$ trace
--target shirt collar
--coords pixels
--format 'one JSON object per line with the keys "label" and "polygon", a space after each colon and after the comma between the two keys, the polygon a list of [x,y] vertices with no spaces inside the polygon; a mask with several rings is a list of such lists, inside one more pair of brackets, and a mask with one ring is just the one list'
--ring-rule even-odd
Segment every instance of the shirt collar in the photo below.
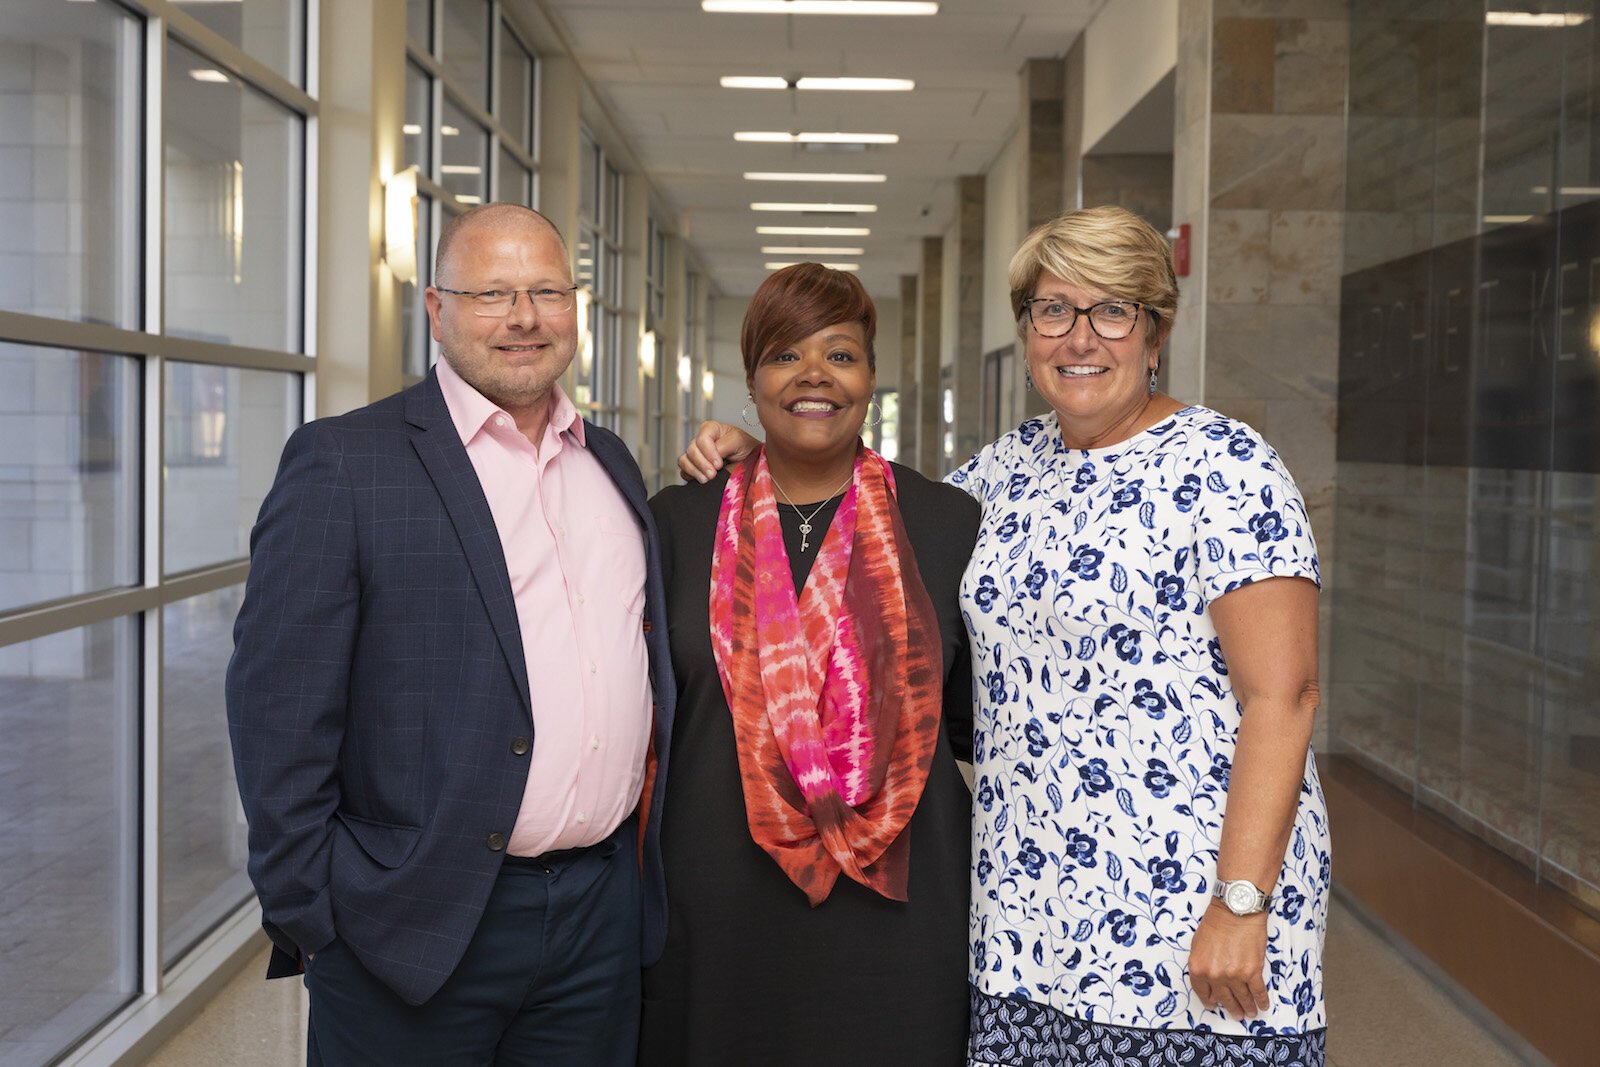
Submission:
{"label": "shirt collar", "polygon": [[[446,405],[463,444],[469,444],[492,418],[505,412],[462,378],[442,357],[434,366]],[[569,434],[578,446],[586,447],[585,426],[575,407],[558,382],[552,385],[549,401],[550,406],[547,434]]]}

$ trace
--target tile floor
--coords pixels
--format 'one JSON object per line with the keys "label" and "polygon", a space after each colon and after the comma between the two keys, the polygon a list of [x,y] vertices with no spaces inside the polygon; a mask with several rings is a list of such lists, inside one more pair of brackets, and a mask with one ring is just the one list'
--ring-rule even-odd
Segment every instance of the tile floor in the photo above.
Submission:
{"label": "tile floor", "polygon": [[[1547,1062],[1525,1049],[1513,1049],[1395,949],[1337,898],[1332,911],[1325,963],[1330,1011],[1329,1067],[1386,1067],[1390,1065],[1434,1063],[1463,1067],[1509,1067]],[[298,1067],[303,1061],[305,1014],[303,988],[293,980],[263,982],[264,952],[182,1031],[147,1061],[147,1067]]]}

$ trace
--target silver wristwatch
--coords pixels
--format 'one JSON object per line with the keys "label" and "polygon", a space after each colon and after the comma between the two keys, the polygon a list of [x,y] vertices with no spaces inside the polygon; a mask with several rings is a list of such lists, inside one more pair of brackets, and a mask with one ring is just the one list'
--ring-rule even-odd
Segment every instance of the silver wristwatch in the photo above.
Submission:
{"label": "silver wristwatch", "polygon": [[1266,911],[1272,902],[1272,897],[1247,880],[1219,881],[1214,883],[1213,896],[1219,900],[1234,914],[1242,917]]}

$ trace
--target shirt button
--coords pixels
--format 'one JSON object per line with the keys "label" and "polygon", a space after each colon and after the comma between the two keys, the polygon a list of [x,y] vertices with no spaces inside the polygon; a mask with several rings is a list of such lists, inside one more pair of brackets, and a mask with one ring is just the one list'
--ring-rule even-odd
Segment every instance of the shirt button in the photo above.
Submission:
{"label": "shirt button", "polygon": [[598,750],[601,746],[601,742],[598,736],[592,736],[590,744],[591,744],[591,749]]}
{"label": "shirt button", "polygon": [[508,420],[507,416],[503,415],[497,415],[495,419],[495,424],[499,427],[503,428],[508,425],[509,420]]}
{"label": "shirt button", "polygon": [[579,604],[583,604],[586,603],[585,596],[581,593],[576,594],[576,599]]}
{"label": "shirt button", "polygon": [[576,817],[577,822],[584,825],[587,821],[587,813],[579,812]]}
{"label": "shirt button", "polygon": [[593,661],[589,664],[591,674],[597,673],[597,664]]}
{"label": "shirt button", "polygon": [[529,742],[526,737],[518,736],[511,741],[510,748],[513,753],[520,756],[527,753],[529,749]]}
{"label": "shirt button", "polygon": [[488,848],[493,851],[501,851],[505,845],[505,835],[499,832],[494,832],[488,835],[487,843]]}

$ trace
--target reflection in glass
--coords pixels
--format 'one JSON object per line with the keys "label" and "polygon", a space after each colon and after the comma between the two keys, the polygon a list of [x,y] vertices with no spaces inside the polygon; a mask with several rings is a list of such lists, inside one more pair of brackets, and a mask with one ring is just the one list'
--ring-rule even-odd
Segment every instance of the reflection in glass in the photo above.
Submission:
{"label": "reflection in glass", "polygon": [[601,163],[599,148],[585,130],[582,135],[582,142],[580,154],[579,211],[581,217],[593,223],[601,222],[599,212],[599,178]]}
{"label": "reflection in glass", "polygon": [[499,201],[531,205],[531,173],[519,163],[511,153],[502,148],[499,152],[499,184],[495,199]]}
{"label": "reflection in glass", "polygon": [[305,22],[304,0],[236,0],[220,3],[213,0],[174,0],[179,10],[195,19],[296,85],[303,85],[303,67]]}
{"label": "reflection in glass", "polygon": [[487,188],[488,152],[488,132],[473,121],[446,95],[443,106],[441,133],[441,184],[463,204],[473,205],[485,202]]}
{"label": "reflection in glass", "polygon": [[403,162],[407,165],[416,164],[421,175],[427,176],[431,172],[432,120],[431,115],[432,93],[430,79],[422,69],[408,62],[406,68],[406,108],[403,129]]}
{"label": "reflection in glass", "polygon": [[242,584],[170,604],[163,609],[163,661],[161,863],[162,966],[168,966],[253,893],[246,872],[246,824],[237,791],[225,712],[224,672],[232,652],[232,625],[243,599]]}
{"label": "reflection in glass", "polygon": [[518,146],[528,149],[532,146],[530,118],[534,113],[534,90],[535,62],[531,55],[516,38],[508,25],[502,23],[499,75],[499,107],[497,116],[502,126]]}
{"label": "reflection in glass", "polygon": [[0,830],[0,913],[5,923],[5,947],[0,963],[0,1063],[47,1064],[132,999],[138,993],[138,737],[139,647],[137,617],[125,617],[0,648],[0,730],[7,741],[0,749],[0,810],[8,814]]}
{"label": "reflection in glass", "polygon": [[294,352],[302,350],[303,119],[215,68],[213,64],[176,42],[169,42],[167,56],[165,135],[165,327],[170,335]]}
{"label": "reflection in glass", "polygon": [[169,574],[244,558],[248,555],[248,535],[275,473],[282,447],[290,431],[301,422],[300,377],[293,374],[171,361],[165,363],[165,408],[163,452],[166,497],[164,511],[164,572]]}
{"label": "reflection in glass", "polygon": [[1600,166],[1592,101],[1600,76],[1592,27],[1600,5],[1588,0],[1565,4],[1565,26],[1484,24],[1481,8],[1430,18],[1370,0],[1352,3],[1348,173],[1339,394],[1336,536],[1328,707],[1336,748],[1600,914],[1600,636],[1600,422]]}
{"label": "reflection in glass", "polygon": [[0,343],[0,457],[0,581],[0,612],[83,593],[136,584],[139,580],[139,441],[140,367],[138,360],[114,355]]}
{"label": "reflection in glass", "polygon": [[15,12],[8,3],[0,75],[4,85],[0,140],[0,310],[139,328],[139,217],[137,194],[140,172],[140,31],[138,22],[113,3],[71,4],[34,0]]}
{"label": "reflection in glass", "polygon": [[489,106],[488,60],[489,50],[490,7],[487,0],[444,0],[442,27],[442,60],[449,78],[476,103],[485,108]]}

